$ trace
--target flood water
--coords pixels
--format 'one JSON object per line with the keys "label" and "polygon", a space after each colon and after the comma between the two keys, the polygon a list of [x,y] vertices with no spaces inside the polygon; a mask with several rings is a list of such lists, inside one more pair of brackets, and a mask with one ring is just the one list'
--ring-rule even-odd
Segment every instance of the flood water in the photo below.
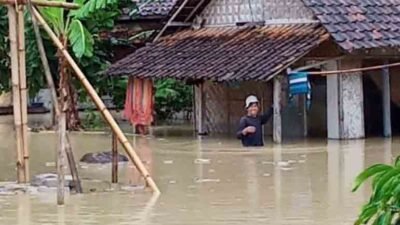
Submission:
{"label": "flood water", "polygon": [[[375,163],[385,162],[389,163],[399,152],[400,140],[371,139],[367,140],[343,142],[316,140],[301,141],[280,146],[270,144],[261,149],[243,149],[235,139],[205,138],[201,139],[191,136],[168,135],[158,135],[151,139],[130,137],[163,193],[156,199],[148,192],[106,192],[67,196],[65,207],[56,207],[55,194],[0,196],[0,224],[151,224],[196,224],[200,225],[229,224],[239,224],[254,225],[258,224],[299,225],[309,224],[322,225],[331,225],[352,224],[362,203],[368,199],[369,187],[362,188],[358,193],[350,193],[354,177],[365,167]],[[55,157],[56,136],[51,134],[30,133],[31,174],[55,171],[51,164]],[[14,134],[7,129],[0,129],[0,180],[15,180],[14,157]],[[72,140],[77,160],[85,153],[109,150],[111,145],[110,135],[105,134],[72,134]],[[82,178],[95,178],[110,182],[110,166],[86,166],[80,165],[79,171]],[[128,165],[120,165],[120,183],[141,183],[135,170]]]}

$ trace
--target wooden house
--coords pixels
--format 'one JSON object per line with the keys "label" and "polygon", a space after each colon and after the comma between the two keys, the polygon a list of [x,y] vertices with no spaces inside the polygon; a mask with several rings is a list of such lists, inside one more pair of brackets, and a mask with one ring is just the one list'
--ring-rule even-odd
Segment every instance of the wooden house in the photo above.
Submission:
{"label": "wooden house", "polygon": [[[262,106],[265,111],[272,103],[274,107],[274,122],[266,130],[273,133],[275,141],[280,142],[282,137],[323,136],[333,139],[346,139],[363,138],[370,134],[391,136],[393,131],[400,128],[400,121],[390,114],[400,106],[400,91],[395,88],[400,79],[393,75],[398,72],[399,68],[394,67],[371,71],[333,74],[326,76],[310,76],[312,87],[312,107],[307,111],[304,97],[288,98],[288,85],[286,77],[288,70],[323,71],[333,71],[365,67],[395,62],[399,55],[400,37],[400,4],[390,0],[371,1],[367,0],[256,0],[249,1],[233,0],[178,0],[171,11],[165,24],[159,31],[157,37],[162,37],[112,65],[107,74],[114,76],[134,76],[145,79],[176,78],[195,85],[195,104],[196,129],[201,133],[234,133],[239,119],[244,113],[244,100],[248,94],[255,94],[262,99]],[[187,27],[187,22],[191,22],[191,28]]]}

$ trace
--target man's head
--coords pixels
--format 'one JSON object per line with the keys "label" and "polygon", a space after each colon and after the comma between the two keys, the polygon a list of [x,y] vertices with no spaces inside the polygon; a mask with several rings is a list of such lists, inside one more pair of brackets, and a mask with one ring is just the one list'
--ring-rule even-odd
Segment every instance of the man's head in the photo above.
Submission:
{"label": "man's head", "polygon": [[257,116],[259,112],[259,102],[256,96],[252,95],[251,95],[246,98],[246,100],[245,107],[247,111],[249,116]]}

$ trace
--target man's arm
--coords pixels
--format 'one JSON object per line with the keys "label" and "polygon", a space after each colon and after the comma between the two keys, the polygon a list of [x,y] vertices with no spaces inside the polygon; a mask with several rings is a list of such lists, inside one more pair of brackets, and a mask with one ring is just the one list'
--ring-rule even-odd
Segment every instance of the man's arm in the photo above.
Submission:
{"label": "man's arm", "polygon": [[236,134],[237,138],[240,139],[244,136],[243,132],[246,128],[246,122],[245,118],[241,118],[240,120],[239,127]]}
{"label": "man's arm", "polygon": [[267,123],[272,116],[273,114],[273,107],[271,106],[267,112],[261,116],[261,124],[263,125]]}

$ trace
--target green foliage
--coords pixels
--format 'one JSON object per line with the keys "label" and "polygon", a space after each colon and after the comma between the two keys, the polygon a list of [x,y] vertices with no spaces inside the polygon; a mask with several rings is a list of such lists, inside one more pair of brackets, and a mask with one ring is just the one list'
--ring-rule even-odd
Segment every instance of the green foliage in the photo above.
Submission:
{"label": "green foliage", "polygon": [[10,59],[8,55],[9,50],[8,31],[8,23],[7,8],[3,6],[0,6],[0,75],[1,73],[0,80],[0,93],[4,91],[8,91],[11,88],[9,80],[10,70],[9,72],[10,64]]}
{"label": "green foliage", "polygon": [[398,157],[393,165],[378,164],[370,167],[357,176],[354,185],[353,191],[357,191],[360,186],[368,180],[372,179],[372,194],[368,203],[363,206],[360,214],[355,224],[358,225],[364,224],[383,225],[390,225],[399,223],[400,209],[400,157]]}
{"label": "green foliage", "polygon": [[75,19],[73,19],[68,29],[68,34],[69,42],[70,42],[74,53],[75,53],[76,57],[81,58],[84,56],[88,57],[92,57],[93,55],[93,47],[94,41],[92,36],[86,28],[82,23],[82,21]]}
{"label": "green foliage", "polygon": [[170,119],[173,114],[181,111],[189,107],[191,107],[192,103],[192,99],[193,93],[191,86],[186,85],[179,81],[172,79],[166,79],[162,80],[157,80],[155,83],[156,90],[155,99],[155,107],[158,119],[163,120]]}
{"label": "green foliage", "polygon": [[83,126],[86,130],[103,130],[106,125],[99,111],[88,110],[85,112],[85,116],[82,122]]}
{"label": "green foliage", "polygon": [[110,4],[111,5],[116,5],[118,4],[118,0],[91,0],[87,1],[83,0],[75,0],[75,2],[83,6],[78,10],[73,13],[73,14],[76,18],[81,19],[87,18],[101,10],[107,10]]}
{"label": "green foliage", "polygon": [[[58,37],[67,38],[69,50],[76,59],[77,62],[89,80],[101,95],[112,95],[115,103],[119,108],[123,107],[127,82],[127,78],[113,78],[105,76],[101,74],[110,64],[113,54],[113,44],[112,40],[102,40],[99,35],[104,31],[111,30],[114,26],[115,21],[120,14],[120,8],[126,8],[137,9],[136,4],[130,0],[74,0],[74,2],[84,6],[79,9],[71,11],[59,8],[53,8],[40,7],[43,16],[55,32]],[[27,13],[26,20],[26,45],[27,73],[30,96],[34,96],[40,89],[46,87],[44,77],[35,37],[29,15]],[[10,67],[8,33],[8,21],[7,8],[0,6],[0,75],[0,92],[7,91],[11,88],[10,81]],[[52,74],[57,86],[58,83],[58,66],[57,50],[45,32],[41,31]],[[87,94],[82,88],[77,80],[73,80],[73,84],[78,93],[80,100],[84,101],[88,99]],[[55,1],[72,2],[68,0],[57,0]]]}
{"label": "green foliage", "polygon": [[[25,18],[26,22],[25,27],[26,56],[27,65],[26,70],[27,74],[28,84],[29,93],[31,96],[37,93],[41,88],[45,86],[41,63],[39,56],[38,58],[39,53],[37,47],[33,29],[31,25],[30,17],[25,13]],[[0,6],[0,74],[3,74],[0,77],[0,93],[4,91],[10,91],[11,87],[11,83],[10,78],[11,77],[9,51],[8,26],[7,8],[3,6]],[[52,52],[49,51],[48,54],[51,59]]]}

